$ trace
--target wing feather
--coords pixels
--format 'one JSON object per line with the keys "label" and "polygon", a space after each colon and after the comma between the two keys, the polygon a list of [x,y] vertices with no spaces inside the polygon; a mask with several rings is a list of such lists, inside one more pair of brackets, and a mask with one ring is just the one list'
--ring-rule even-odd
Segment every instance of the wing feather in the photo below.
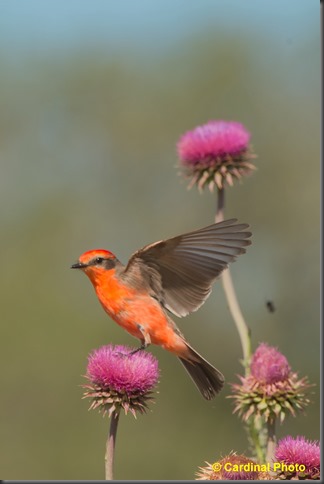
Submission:
{"label": "wing feather", "polygon": [[134,284],[139,281],[150,290],[151,294],[161,302],[169,311],[180,317],[198,309],[204,302],[210,293],[213,282],[230,263],[235,260],[238,255],[245,253],[247,246],[251,244],[250,238],[251,232],[247,231],[249,225],[236,223],[236,219],[232,219],[217,223],[192,232],[148,245],[133,254],[128,263],[122,276]]}

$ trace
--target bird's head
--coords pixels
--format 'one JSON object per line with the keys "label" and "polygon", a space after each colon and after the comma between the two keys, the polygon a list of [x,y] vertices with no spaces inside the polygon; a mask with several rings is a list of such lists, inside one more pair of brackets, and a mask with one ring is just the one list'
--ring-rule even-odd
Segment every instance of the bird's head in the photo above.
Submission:
{"label": "bird's head", "polygon": [[93,274],[97,274],[114,268],[116,264],[117,260],[116,256],[112,252],[102,249],[94,249],[96,250],[91,250],[84,253],[79,257],[78,261],[71,266],[72,269],[80,269],[86,273],[89,277]]}

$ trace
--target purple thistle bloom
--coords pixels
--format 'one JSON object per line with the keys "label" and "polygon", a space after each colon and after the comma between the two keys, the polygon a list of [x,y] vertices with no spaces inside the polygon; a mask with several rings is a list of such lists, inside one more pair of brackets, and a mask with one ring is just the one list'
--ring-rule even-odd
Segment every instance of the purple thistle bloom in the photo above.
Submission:
{"label": "purple thistle bloom", "polygon": [[229,455],[212,464],[206,462],[206,467],[200,467],[197,473],[197,480],[271,480],[270,476],[266,469],[266,465],[262,466],[257,464],[252,460],[243,455],[239,455],[232,451]]}
{"label": "purple thistle bloom", "polygon": [[249,144],[250,140],[250,134],[242,124],[233,121],[213,120],[205,124],[185,133],[179,140],[177,144],[178,155],[180,160],[180,165],[185,168],[188,176],[192,178],[191,187],[196,182],[199,189],[203,189],[207,184],[212,191],[215,184],[221,189],[226,181],[229,185],[233,185],[233,178],[239,179],[244,175],[249,174],[255,167],[248,161],[254,157],[250,150]]}
{"label": "purple thistle bloom", "polygon": [[180,139],[177,146],[179,156],[183,163],[188,165],[195,164],[205,161],[207,165],[214,159],[221,159],[229,156],[234,157],[247,150],[250,139],[250,133],[246,130],[242,124],[235,122],[228,122],[220,120],[218,121],[210,121],[204,125],[196,127],[194,130],[186,132]]}
{"label": "purple thistle bloom", "polygon": [[[311,441],[302,436],[298,436],[295,438],[288,436],[279,441],[275,453],[275,461],[285,463],[287,466],[292,465],[293,470],[289,472],[289,468],[280,471],[280,477],[299,477],[303,479],[320,479],[320,447],[318,441]],[[305,467],[305,469],[302,467],[300,471],[296,470],[297,465]]]}
{"label": "purple thistle bloom", "polygon": [[259,478],[258,472],[254,471],[253,468],[254,462],[246,457],[242,455],[231,454],[227,458],[223,459],[223,468],[225,463],[231,463],[231,469],[235,468],[236,465],[240,469],[240,465],[246,466],[247,470],[241,470],[236,471],[223,469],[222,474],[222,478],[225,480],[255,480]]}
{"label": "purple thistle bloom", "polygon": [[265,343],[261,343],[253,355],[251,363],[251,372],[255,379],[262,383],[269,384],[286,380],[288,377],[291,370],[286,357],[275,348],[270,346]]}
{"label": "purple thistle bloom", "polygon": [[126,414],[129,409],[135,417],[137,411],[144,412],[147,406],[145,402],[152,400],[151,393],[153,388],[157,383],[159,375],[158,364],[156,359],[152,354],[141,351],[134,354],[130,354],[132,349],[125,346],[118,346],[108,345],[93,351],[89,356],[86,376],[91,384],[83,386],[87,390],[84,396],[94,398],[90,408],[101,408],[105,412],[109,411],[109,415],[120,406],[124,409]]}
{"label": "purple thistle bloom", "polygon": [[280,353],[277,349],[262,342],[253,355],[251,363],[251,374],[245,377],[239,376],[241,382],[238,384],[232,384],[233,395],[229,397],[234,399],[236,404],[234,412],[238,412],[245,422],[251,418],[257,420],[262,416],[266,422],[271,421],[275,421],[278,417],[282,423],[288,413],[295,416],[297,411],[302,411],[310,402],[306,395],[306,391],[311,387],[306,377],[299,379],[297,373],[292,371],[285,356]]}
{"label": "purple thistle bloom", "polygon": [[147,353],[140,351],[130,356],[126,356],[133,350],[124,346],[116,346],[108,345],[93,351],[89,358],[87,370],[87,377],[94,383],[103,387],[108,387],[118,392],[122,392],[130,394],[137,393],[144,393],[152,389],[157,382],[158,376],[158,363],[151,353]]}

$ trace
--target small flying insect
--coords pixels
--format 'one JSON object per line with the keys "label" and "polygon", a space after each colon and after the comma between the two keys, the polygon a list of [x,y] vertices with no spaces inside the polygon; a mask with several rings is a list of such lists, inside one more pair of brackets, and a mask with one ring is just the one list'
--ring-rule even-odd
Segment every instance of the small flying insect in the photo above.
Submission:
{"label": "small flying insect", "polygon": [[266,302],[266,306],[268,310],[270,313],[274,313],[276,309],[273,301],[271,300],[267,300]]}

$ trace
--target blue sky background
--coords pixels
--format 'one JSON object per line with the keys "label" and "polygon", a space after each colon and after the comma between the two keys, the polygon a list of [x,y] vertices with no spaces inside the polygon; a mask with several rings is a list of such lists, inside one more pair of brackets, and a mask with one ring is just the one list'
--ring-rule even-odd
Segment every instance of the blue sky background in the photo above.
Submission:
{"label": "blue sky background", "polygon": [[173,42],[199,31],[202,26],[228,32],[238,33],[242,31],[249,32],[253,35],[261,33],[281,45],[286,41],[288,45],[310,35],[319,24],[319,2],[315,0],[186,0],[121,0],[117,1],[107,0],[57,0],[53,1],[31,0],[27,1],[11,0],[1,0],[0,5],[0,51],[9,53],[13,52],[23,54],[31,50],[35,52],[50,48],[63,49],[78,47],[82,44],[108,44],[117,48],[137,45],[146,50],[156,53],[169,47]]}

